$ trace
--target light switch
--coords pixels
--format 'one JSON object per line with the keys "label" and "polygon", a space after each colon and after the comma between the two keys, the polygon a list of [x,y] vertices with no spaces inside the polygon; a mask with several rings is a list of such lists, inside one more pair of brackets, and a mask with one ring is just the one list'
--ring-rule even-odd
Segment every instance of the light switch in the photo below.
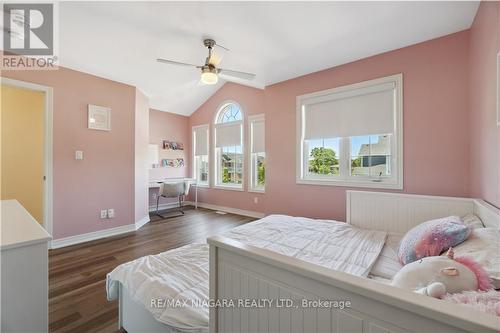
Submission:
{"label": "light switch", "polygon": [[83,160],[83,151],[75,151],[75,159],[78,160]]}

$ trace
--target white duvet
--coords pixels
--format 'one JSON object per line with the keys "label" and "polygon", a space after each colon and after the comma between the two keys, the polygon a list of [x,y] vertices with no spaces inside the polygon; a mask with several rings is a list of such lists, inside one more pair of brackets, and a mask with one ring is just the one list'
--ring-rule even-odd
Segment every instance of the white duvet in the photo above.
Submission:
{"label": "white duvet", "polygon": [[[148,256],[120,265],[107,275],[107,292],[109,300],[116,299],[118,295],[118,283],[121,283],[135,301],[141,303],[158,321],[182,330],[208,332],[208,307],[190,306],[208,300],[208,244],[191,244],[186,246],[154,255]],[[319,220],[281,215],[271,215],[260,220],[233,229],[222,235],[256,247],[263,248],[339,271],[366,277],[378,256],[385,242],[386,233],[382,232],[356,228],[345,223],[329,220]],[[180,307],[166,306],[151,306],[153,299],[172,300],[177,304],[186,304]]]}

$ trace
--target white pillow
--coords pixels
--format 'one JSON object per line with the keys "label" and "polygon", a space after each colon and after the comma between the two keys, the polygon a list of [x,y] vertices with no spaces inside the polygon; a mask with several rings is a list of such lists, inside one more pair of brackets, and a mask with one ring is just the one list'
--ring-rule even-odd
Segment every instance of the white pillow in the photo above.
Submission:
{"label": "white pillow", "polygon": [[500,289],[500,230],[492,228],[477,228],[472,230],[471,234],[468,239],[454,248],[455,256],[467,255],[471,257],[483,267],[492,279],[495,289]]}
{"label": "white pillow", "polygon": [[484,228],[484,226],[480,218],[474,214],[468,214],[464,216],[463,215],[462,220],[466,226],[467,225],[470,229],[483,228]]}
{"label": "white pillow", "polygon": [[393,233],[388,233],[384,246],[381,251],[379,256],[375,262],[370,272],[371,275],[384,278],[386,279],[390,279],[403,267],[400,263],[398,257],[398,251],[400,242],[404,235],[405,234]]}

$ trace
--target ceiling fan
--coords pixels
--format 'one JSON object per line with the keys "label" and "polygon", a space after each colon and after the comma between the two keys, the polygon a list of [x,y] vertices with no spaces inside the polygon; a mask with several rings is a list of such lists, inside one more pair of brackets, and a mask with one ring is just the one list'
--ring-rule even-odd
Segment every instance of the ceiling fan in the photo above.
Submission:
{"label": "ceiling fan", "polygon": [[205,64],[200,66],[192,64],[180,62],[159,58],[157,60],[158,62],[163,63],[182,66],[193,67],[201,69],[201,82],[205,84],[212,85],[217,83],[219,75],[227,77],[228,79],[235,78],[247,80],[252,80],[255,78],[255,74],[239,71],[230,70],[216,67],[220,60],[213,54],[213,50],[214,46],[218,46],[227,50],[227,49],[219,45],[212,39],[205,39],[203,42],[204,46],[208,48],[208,55],[205,61]]}

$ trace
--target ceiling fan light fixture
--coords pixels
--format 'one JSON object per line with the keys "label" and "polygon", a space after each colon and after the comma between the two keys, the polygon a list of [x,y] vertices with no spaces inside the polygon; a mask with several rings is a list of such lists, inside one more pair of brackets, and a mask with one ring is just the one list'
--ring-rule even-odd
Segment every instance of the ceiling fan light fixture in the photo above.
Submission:
{"label": "ceiling fan light fixture", "polygon": [[182,66],[201,69],[201,76],[200,80],[202,84],[209,85],[215,85],[218,81],[218,74],[221,73],[225,81],[233,79],[234,80],[239,79],[234,82],[239,82],[242,80],[252,80],[255,78],[255,74],[232,70],[217,67],[220,60],[212,52],[213,46],[218,46],[227,50],[229,50],[219,45],[212,39],[206,39],[204,42],[204,46],[208,48],[208,55],[203,65],[199,66],[194,64],[175,61],[161,58],[157,58],[157,62],[166,64]]}
{"label": "ceiling fan light fixture", "polygon": [[205,67],[203,68],[202,69],[201,78],[201,82],[208,85],[212,85],[217,83],[218,81],[218,76],[215,68]]}

